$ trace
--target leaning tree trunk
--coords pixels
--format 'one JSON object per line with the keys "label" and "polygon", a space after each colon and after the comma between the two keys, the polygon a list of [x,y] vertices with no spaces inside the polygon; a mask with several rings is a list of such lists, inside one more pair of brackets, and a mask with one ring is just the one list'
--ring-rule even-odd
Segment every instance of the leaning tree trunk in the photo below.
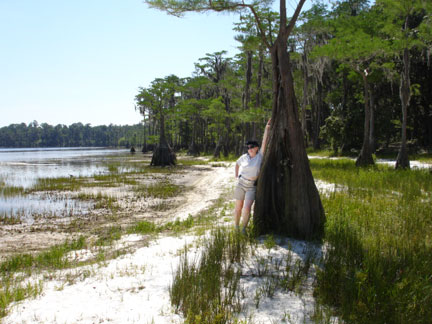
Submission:
{"label": "leaning tree trunk", "polygon": [[164,116],[161,111],[160,122],[160,134],[159,143],[153,152],[152,159],[150,165],[155,166],[161,166],[176,165],[176,156],[167,141],[165,136],[164,121]]}
{"label": "leaning tree trunk", "polygon": [[404,68],[403,72],[401,76],[400,91],[400,96],[402,108],[402,131],[401,144],[395,165],[396,169],[410,169],[410,163],[406,144],[407,140],[406,136],[407,118],[407,109],[409,104],[410,98],[410,88],[409,65],[409,52],[407,48],[405,48],[403,56],[403,63]]}
{"label": "leaning tree trunk", "polygon": [[370,144],[370,108],[369,95],[370,91],[366,73],[360,72],[361,76],[362,75],[364,87],[364,102],[365,114],[364,125],[363,142],[361,151],[356,161],[356,166],[360,166],[360,167],[364,166],[373,165],[374,161],[372,156],[372,152]]}
{"label": "leaning tree trunk", "polygon": [[285,38],[279,36],[271,49],[271,53],[273,72],[273,106],[271,126],[265,155],[259,176],[254,214],[254,224],[257,235],[268,233],[282,234],[302,239],[312,239],[322,235],[325,218],[324,212],[318,191],[311,172],[303,138],[294,91],[294,85],[291,72],[290,61]]}

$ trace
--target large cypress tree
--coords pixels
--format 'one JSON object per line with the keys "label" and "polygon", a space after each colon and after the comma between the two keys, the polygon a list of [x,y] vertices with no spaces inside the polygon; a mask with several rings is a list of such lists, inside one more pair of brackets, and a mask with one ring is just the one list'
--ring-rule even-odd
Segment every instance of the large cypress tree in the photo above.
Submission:
{"label": "large cypress tree", "polygon": [[235,11],[250,10],[254,16],[262,41],[270,51],[272,63],[273,93],[272,122],[269,135],[269,140],[264,159],[258,184],[254,218],[255,229],[257,234],[268,233],[286,234],[294,237],[307,239],[317,237],[322,233],[325,217],[319,194],[311,172],[298,116],[298,110],[294,90],[294,84],[291,71],[290,58],[287,48],[288,40],[305,0],[300,0],[292,18],[288,21],[286,11],[286,0],[280,0],[280,12],[279,31],[275,41],[271,34],[265,31],[257,10],[265,1],[253,1],[249,3],[242,1],[203,1],[155,0],[146,0],[150,6],[166,11],[171,14],[179,16],[186,12],[220,11]]}

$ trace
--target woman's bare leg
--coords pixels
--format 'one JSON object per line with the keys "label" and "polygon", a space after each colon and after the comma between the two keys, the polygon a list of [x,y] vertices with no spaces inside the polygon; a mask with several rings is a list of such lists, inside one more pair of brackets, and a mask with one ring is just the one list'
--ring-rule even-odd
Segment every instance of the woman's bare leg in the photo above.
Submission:
{"label": "woman's bare leg", "polygon": [[239,225],[242,212],[244,201],[242,200],[236,200],[235,204],[234,221],[236,227],[240,226]]}
{"label": "woman's bare leg", "polygon": [[243,230],[247,227],[249,221],[252,204],[253,204],[254,200],[245,200],[244,204],[244,208],[242,209],[244,210],[243,214],[243,218],[242,222]]}

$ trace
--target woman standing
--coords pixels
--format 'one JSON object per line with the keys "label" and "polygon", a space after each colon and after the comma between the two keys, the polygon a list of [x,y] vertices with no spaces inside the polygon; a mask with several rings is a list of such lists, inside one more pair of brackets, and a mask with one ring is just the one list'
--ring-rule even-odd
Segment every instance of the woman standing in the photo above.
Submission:
{"label": "woman standing", "polygon": [[266,125],[261,146],[260,149],[258,142],[251,140],[246,143],[248,151],[237,160],[235,167],[235,176],[238,180],[233,197],[236,199],[235,208],[234,222],[237,229],[240,229],[240,221],[243,210],[242,231],[244,234],[250,217],[250,213],[252,205],[255,199],[256,187],[256,183],[259,173],[261,165],[267,142],[268,133],[270,126],[270,119]]}

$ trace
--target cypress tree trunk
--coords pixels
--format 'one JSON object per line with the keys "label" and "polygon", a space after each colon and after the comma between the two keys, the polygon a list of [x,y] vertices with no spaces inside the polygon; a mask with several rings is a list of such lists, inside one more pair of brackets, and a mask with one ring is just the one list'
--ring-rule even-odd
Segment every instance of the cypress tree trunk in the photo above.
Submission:
{"label": "cypress tree trunk", "polygon": [[409,64],[409,51],[405,47],[403,55],[403,63],[404,68],[403,72],[401,76],[400,91],[400,96],[402,108],[402,127],[401,146],[397,158],[396,165],[396,169],[404,168],[405,169],[410,169],[410,164],[406,143],[407,139],[406,135],[407,119],[407,109],[409,104],[410,98],[410,87]]}
{"label": "cypress tree trunk", "polygon": [[359,156],[356,161],[356,166],[364,166],[373,165],[374,163],[372,155],[372,152],[370,144],[370,114],[369,89],[369,85],[367,80],[367,76],[364,72],[360,72],[362,76],[363,80],[364,88],[365,116],[364,123],[364,131],[362,148]]}
{"label": "cypress tree trunk", "polygon": [[[311,239],[319,237],[323,232],[325,217],[319,194],[314,182],[304,144],[302,131],[298,116],[298,111],[295,97],[289,57],[287,50],[287,35],[280,34],[271,49],[271,53],[273,72],[273,104],[272,119],[267,146],[258,182],[254,216],[254,223],[256,234],[272,233],[283,234],[302,239]],[[281,2],[281,14],[284,9]],[[280,25],[284,24],[283,18]]]}

